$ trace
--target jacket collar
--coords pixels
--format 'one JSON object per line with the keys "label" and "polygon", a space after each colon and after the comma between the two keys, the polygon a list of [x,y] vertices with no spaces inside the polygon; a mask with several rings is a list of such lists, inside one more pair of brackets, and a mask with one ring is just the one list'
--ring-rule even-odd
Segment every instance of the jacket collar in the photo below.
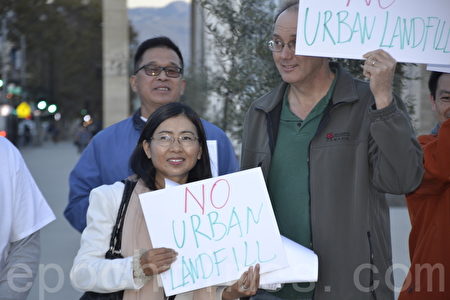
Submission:
{"label": "jacket collar", "polygon": [[345,69],[339,64],[334,62],[330,62],[330,68],[336,70],[337,78],[334,92],[332,96],[332,103],[335,104],[343,102],[348,102],[346,103],[353,102],[359,100],[359,95],[358,97],[357,89],[355,83],[355,78]]}
{"label": "jacket collar", "polygon": [[[359,100],[355,83],[355,80],[348,71],[343,68],[340,64],[334,62],[330,62],[330,68],[335,70],[338,77],[336,83],[334,92],[332,96],[332,103],[335,104],[342,102],[351,102]],[[287,82],[282,82],[270,92],[261,98],[258,102],[255,107],[257,109],[261,109],[267,113],[275,109],[275,108],[283,98],[285,92],[289,85]]]}
{"label": "jacket collar", "polygon": [[436,135],[438,134],[440,127],[440,123],[437,123],[433,129],[432,128],[431,134]]}
{"label": "jacket collar", "polygon": [[132,119],[133,125],[137,131],[141,132],[143,129],[146,123],[141,119],[141,115],[140,108],[133,114]]}

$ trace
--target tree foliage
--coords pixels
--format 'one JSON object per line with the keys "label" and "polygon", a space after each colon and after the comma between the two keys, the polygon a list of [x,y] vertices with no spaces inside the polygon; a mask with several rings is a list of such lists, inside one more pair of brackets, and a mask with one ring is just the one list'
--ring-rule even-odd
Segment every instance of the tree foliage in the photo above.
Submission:
{"label": "tree foliage", "polygon": [[14,42],[18,37],[18,33],[25,36],[26,42],[26,84],[24,88],[30,100],[45,98],[52,103],[57,104],[63,116],[70,118],[78,117],[81,109],[85,108],[92,114],[100,116],[102,97],[102,29],[101,0],[57,0],[53,1],[39,0],[3,0],[0,13],[3,16],[8,13],[13,16],[8,20],[9,35],[8,39]]}
{"label": "tree foliage", "polygon": [[271,1],[252,0],[232,1],[210,0],[199,0],[206,13],[206,26],[213,39],[212,44],[213,57],[208,57],[208,79],[207,90],[209,97],[219,104],[219,109],[221,113],[216,121],[236,139],[240,140],[243,120],[250,103],[272,89],[280,79],[273,62],[271,54],[267,47],[267,42],[271,37],[273,18],[273,14],[275,10],[275,4]]}
{"label": "tree foliage", "polygon": [[[39,97],[46,98],[50,102],[58,105],[60,111],[65,119],[79,118],[81,109],[86,109],[88,113],[101,119],[102,103],[102,0],[2,0],[0,6],[0,15],[3,19],[8,14],[8,40],[18,43],[19,36],[24,34],[26,41],[26,85],[23,87],[27,94],[27,100],[36,101]],[[133,43],[136,35],[130,27],[130,38]]]}

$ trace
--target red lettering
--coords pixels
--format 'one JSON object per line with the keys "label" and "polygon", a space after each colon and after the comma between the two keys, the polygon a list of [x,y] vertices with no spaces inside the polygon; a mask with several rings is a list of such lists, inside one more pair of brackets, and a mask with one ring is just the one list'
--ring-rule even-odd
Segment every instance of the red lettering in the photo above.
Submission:
{"label": "red lettering", "polygon": [[[209,201],[214,209],[222,209],[228,203],[230,195],[230,186],[227,180],[223,179],[218,179],[220,180],[215,181],[211,188]],[[194,199],[196,203],[197,203],[201,210],[201,214],[204,215],[206,206],[205,203],[205,186],[203,183],[201,186],[202,192],[201,199],[193,193],[189,187],[185,187],[184,200],[184,213],[188,213],[188,205],[189,199]]]}
{"label": "red lettering", "polygon": [[[381,0],[377,0],[379,8],[383,9],[387,9],[388,8],[394,4],[396,0],[391,0],[391,2],[386,4],[384,2],[386,1]],[[373,0],[364,0],[366,4],[366,6],[370,6],[372,1]],[[347,0],[346,7],[350,6],[350,4],[351,0]]]}
{"label": "red lettering", "polygon": [[[219,209],[223,208],[227,203],[229,199],[230,193],[230,186],[228,182],[224,179],[220,179],[216,181],[213,186],[210,193],[210,199],[211,203],[214,208]],[[217,205],[214,202],[216,201],[213,201],[215,197],[213,197],[213,195],[214,191],[220,182],[225,182],[226,184],[226,189],[227,195],[225,200],[222,205],[223,206]],[[225,190],[224,192],[221,188],[220,192],[222,192],[218,195],[224,195]]]}
{"label": "red lettering", "polygon": [[200,202],[189,189],[190,188],[186,187],[185,192],[185,207],[184,212],[187,213],[188,199],[188,193],[195,200],[201,209],[202,213],[203,216],[205,212],[205,188],[203,184],[202,186],[202,201]]}

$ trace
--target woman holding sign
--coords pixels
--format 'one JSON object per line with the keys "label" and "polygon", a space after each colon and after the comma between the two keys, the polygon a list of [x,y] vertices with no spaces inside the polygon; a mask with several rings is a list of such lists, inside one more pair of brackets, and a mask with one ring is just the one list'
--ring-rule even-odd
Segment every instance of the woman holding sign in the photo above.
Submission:
{"label": "woman holding sign", "polygon": [[[118,293],[118,298],[107,299],[165,299],[164,291],[158,284],[157,275],[170,269],[171,264],[177,259],[177,254],[173,249],[152,247],[138,195],[142,193],[165,188],[167,179],[180,184],[211,178],[211,173],[204,129],[200,119],[192,109],[180,103],[170,103],[159,108],[149,118],[143,130],[130,161],[130,165],[135,174],[132,179],[136,182],[129,198],[128,204],[123,204],[124,186],[122,182],[101,186],[91,191],[87,219],[87,226],[81,237],[81,245],[70,274],[72,284],[81,290],[92,291],[83,295],[82,299],[100,299],[99,293]],[[233,299],[254,295],[259,285],[259,264],[248,269],[233,285],[226,287],[210,287],[179,295],[175,299]],[[117,240],[119,240],[119,258],[111,259],[114,253],[104,256],[113,243],[117,249]],[[122,224],[118,219],[123,219]],[[129,188],[129,183],[125,184]]]}

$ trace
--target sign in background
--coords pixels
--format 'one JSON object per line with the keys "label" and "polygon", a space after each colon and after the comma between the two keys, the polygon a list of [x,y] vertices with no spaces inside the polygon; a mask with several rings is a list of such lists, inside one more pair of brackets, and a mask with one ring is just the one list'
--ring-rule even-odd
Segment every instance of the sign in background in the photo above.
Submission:
{"label": "sign in background", "polygon": [[446,73],[450,73],[450,65],[427,65],[427,70],[432,71],[442,72]]}
{"label": "sign in background", "polygon": [[304,55],[358,59],[362,59],[363,54],[376,49],[383,49],[391,54],[397,61],[402,62],[450,65],[450,0],[432,0],[426,1],[412,0],[330,0],[326,1],[308,0],[302,0],[300,3],[296,45],[296,55]]}
{"label": "sign in background", "polygon": [[264,180],[260,168],[256,168],[227,175],[147,193],[140,195],[141,204],[152,243],[155,248],[162,247],[171,248],[178,252],[178,257],[169,270],[161,274],[166,296],[177,294],[238,279],[249,267],[259,263],[261,267],[261,273],[272,271],[287,266],[287,260]]}

